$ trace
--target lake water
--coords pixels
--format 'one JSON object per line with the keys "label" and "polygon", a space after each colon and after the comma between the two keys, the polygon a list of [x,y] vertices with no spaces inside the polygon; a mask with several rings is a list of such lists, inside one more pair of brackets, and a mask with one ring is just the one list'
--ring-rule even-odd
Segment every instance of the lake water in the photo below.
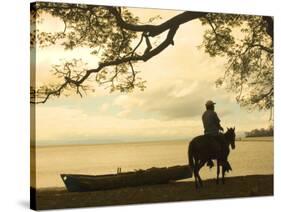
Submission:
{"label": "lake water", "polygon": [[[60,173],[75,174],[89,174],[94,175],[101,174],[116,173],[118,166],[124,172],[139,169],[144,169],[154,167],[165,167],[177,165],[183,165],[187,164],[187,152],[188,142],[154,142],[146,143],[116,144],[82,145],[70,146],[63,146],[41,147],[36,147],[36,187],[65,187],[60,177]],[[254,142],[236,142],[236,149],[231,152],[229,158],[233,171],[226,175],[231,176],[257,174],[273,174],[273,142],[269,141],[264,142],[260,141]],[[200,173],[203,179],[216,177],[216,170],[205,167]]]}

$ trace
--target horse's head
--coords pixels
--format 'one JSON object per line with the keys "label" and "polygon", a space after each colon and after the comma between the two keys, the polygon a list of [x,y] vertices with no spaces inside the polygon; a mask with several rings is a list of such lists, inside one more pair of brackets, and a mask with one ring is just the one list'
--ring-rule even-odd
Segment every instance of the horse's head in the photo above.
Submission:
{"label": "horse's head", "polygon": [[235,135],[236,137],[235,132],[235,127],[231,128],[227,128],[227,130],[225,134],[226,139],[230,144],[232,149],[235,149]]}

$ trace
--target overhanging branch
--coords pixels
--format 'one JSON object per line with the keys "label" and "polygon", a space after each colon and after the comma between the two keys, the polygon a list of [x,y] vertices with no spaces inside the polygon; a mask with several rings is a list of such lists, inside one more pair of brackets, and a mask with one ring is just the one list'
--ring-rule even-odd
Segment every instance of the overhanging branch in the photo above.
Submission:
{"label": "overhanging branch", "polygon": [[111,13],[115,16],[118,25],[123,28],[128,30],[140,32],[147,32],[149,36],[153,37],[158,35],[167,30],[177,25],[178,26],[182,24],[201,17],[205,16],[207,13],[201,12],[189,12],[187,11],[180,14],[174,17],[159,25],[148,25],[150,24],[143,25],[139,25],[128,23],[124,21],[121,15],[115,7],[106,7],[109,11]]}
{"label": "overhanging branch", "polygon": [[129,64],[134,61],[146,61],[150,59],[161,52],[165,49],[171,44],[173,45],[174,43],[173,39],[179,26],[173,26],[169,31],[166,38],[163,42],[153,49],[149,51],[144,51],[146,52],[142,55],[133,55],[122,58],[119,58],[115,60],[106,62],[100,63],[98,67],[94,69],[90,69],[86,71],[85,75],[83,76],[78,80],[76,80],[68,76],[65,76],[65,82],[57,89],[47,93],[45,98],[41,101],[36,101],[36,99],[33,99],[35,100],[30,102],[36,104],[40,103],[44,103],[48,100],[50,96],[55,95],[60,95],[61,91],[68,85],[73,85],[79,88],[84,81],[92,74],[100,72],[103,68],[111,66],[116,66],[125,63],[129,63]]}

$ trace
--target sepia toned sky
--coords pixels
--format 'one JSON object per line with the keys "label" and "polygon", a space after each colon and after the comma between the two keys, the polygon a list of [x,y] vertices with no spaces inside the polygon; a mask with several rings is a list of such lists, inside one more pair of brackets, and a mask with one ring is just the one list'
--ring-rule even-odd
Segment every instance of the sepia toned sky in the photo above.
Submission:
{"label": "sepia toned sky", "polygon": [[[215,81],[218,77],[223,76],[225,68],[225,58],[212,58],[205,54],[203,49],[197,48],[202,42],[204,29],[198,19],[185,24],[181,25],[174,39],[175,45],[169,47],[161,53],[145,63],[140,63],[136,66],[136,70],[141,72],[140,76],[147,81],[147,88],[143,91],[136,90],[128,94],[111,93],[103,87],[96,88],[96,92],[90,93],[82,98],[75,94],[68,97],[52,98],[44,104],[36,105],[36,145],[45,145],[121,142],[130,142],[172,140],[187,140],[204,132],[201,120],[201,116],[205,109],[204,103],[210,99],[216,102],[216,110],[220,118],[223,128],[236,126],[238,134],[256,128],[267,127],[269,123],[269,112],[250,112],[238,105],[233,94],[226,92],[225,88],[216,88]],[[53,46],[41,49],[36,49],[36,76],[37,84],[47,84],[54,79],[50,71],[52,65],[60,63],[61,59],[81,58],[88,63],[88,68],[96,67],[99,59],[90,54],[90,49],[84,48],[78,48],[71,51],[66,51],[60,46]],[[159,23],[181,12],[179,11],[140,9],[131,9],[133,13],[139,16],[142,22],[146,22],[151,17],[159,14],[163,18],[154,23]],[[61,31],[64,27],[60,20],[46,16],[44,24],[39,25],[39,30],[51,31]]]}

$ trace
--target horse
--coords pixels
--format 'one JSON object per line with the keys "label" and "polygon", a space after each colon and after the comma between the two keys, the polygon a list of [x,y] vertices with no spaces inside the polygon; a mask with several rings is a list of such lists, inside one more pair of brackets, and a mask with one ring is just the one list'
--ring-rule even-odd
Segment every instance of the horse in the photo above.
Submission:
{"label": "horse", "polygon": [[195,187],[198,188],[198,182],[202,188],[203,184],[202,180],[199,174],[200,169],[205,165],[205,163],[211,160],[217,160],[217,176],[216,183],[219,184],[220,166],[222,166],[222,182],[224,185],[225,181],[224,177],[226,171],[231,170],[231,168],[227,160],[228,154],[229,156],[230,150],[229,146],[230,144],[232,149],[235,149],[235,127],[233,128],[227,128],[227,131],[223,134],[219,135],[224,139],[219,139],[222,141],[212,139],[207,135],[201,135],[194,138],[192,140],[189,144],[188,149],[188,156],[189,164],[193,172],[195,180]]}

